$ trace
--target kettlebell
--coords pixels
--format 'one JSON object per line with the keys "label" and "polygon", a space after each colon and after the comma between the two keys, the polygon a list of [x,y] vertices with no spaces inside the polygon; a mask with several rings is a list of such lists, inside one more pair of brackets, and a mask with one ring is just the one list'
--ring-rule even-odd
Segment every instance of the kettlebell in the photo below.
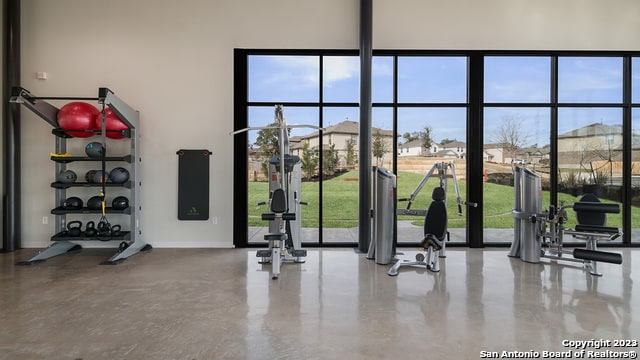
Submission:
{"label": "kettlebell", "polygon": [[67,232],[69,236],[74,237],[79,237],[82,233],[81,226],[82,228],[82,222],[77,220],[73,221],[72,221],[67,224]]}
{"label": "kettlebell", "polygon": [[97,228],[96,230],[94,221],[88,221],[85,227],[85,236],[90,237],[95,237],[97,234]]}
{"label": "kettlebell", "polygon": [[111,236],[116,237],[120,236],[121,234],[121,225],[113,225],[111,228]]}

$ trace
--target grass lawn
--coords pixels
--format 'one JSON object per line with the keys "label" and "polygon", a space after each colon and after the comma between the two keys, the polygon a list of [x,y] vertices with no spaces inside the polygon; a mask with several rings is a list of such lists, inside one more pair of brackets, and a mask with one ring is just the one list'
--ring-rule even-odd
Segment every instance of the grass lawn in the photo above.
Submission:
{"label": "grass lawn", "polygon": [[[358,226],[358,172],[354,170],[324,182],[323,191],[323,228],[345,228]],[[485,228],[513,228],[514,222],[511,211],[514,205],[514,192],[513,187],[484,182],[484,202],[483,211]],[[302,226],[309,228],[319,228],[319,197],[319,182],[302,182],[302,201],[310,204],[302,206]],[[268,201],[268,182],[249,182],[249,226],[265,226],[266,222],[261,219],[261,214],[267,211],[267,205],[256,206],[257,203]],[[447,179],[447,205],[449,212],[449,228],[463,228],[466,224],[465,216],[457,216],[457,210],[455,189],[453,179]],[[397,198],[408,198],[425,175],[405,172],[399,172],[397,180]],[[426,209],[431,201],[431,193],[433,188],[437,186],[439,180],[435,177],[431,177],[419,193],[410,208],[418,210]],[[622,227],[622,214],[608,214],[607,219],[607,226]],[[398,220],[411,220],[415,225],[422,226],[422,219],[414,216],[398,216]],[[562,193],[558,193],[559,200],[566,200],[568,204],[577,201],[579,197],[575,197]],[[462,199],[466,201],[466,181],[459,179],[458,184]],[[632,211],[632,224],[640,224],[640,211]],[[549,203],[549,191],[543,191],[543,206],[547,207]],[[575,224],[575,217],[573,211],[569,210],[569,228]],[[406,208],[408,202],[398,202],[398,208]],[[467,211],[463,206],[463,212]]]}

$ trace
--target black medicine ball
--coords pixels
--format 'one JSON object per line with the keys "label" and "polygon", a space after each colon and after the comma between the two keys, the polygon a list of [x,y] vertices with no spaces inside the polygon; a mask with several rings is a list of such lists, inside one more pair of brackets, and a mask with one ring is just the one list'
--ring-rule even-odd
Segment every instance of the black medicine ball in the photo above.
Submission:
{"label": "black medicine ball", "polygon": [[80,198],[76,197],[70,197],[65,200],[63,204],[63,208],[67,210],[77,210],[81,209],[83,205],[83,201]]}
{"label": "black medicine ball", "polygon": [[91,210],[101,210],[102,206],[102,200],[101,196],[94,196],[90,198],[89,198],[87,202],[87,208],[89,208]]}
{"label": "black medicine ball", "polygon": [[118,196],[113,199],[112,203],[112,207],[117,210],[122,210],[126,209],[129,205],[129,199],[123,196]]}
{"label": "black medicine ball", "polygon": [[99,158],[103,156],[104,152],[104,148],[100,142],[92,142],[88,144],[87,144],[85,148],[85,151],[88,156],[94,158]]}
{"label": "black medicine ball", "polygon": [[93,179],[95,174],[97,170],[90,170],[85,173],[85,181],[89,183],[93,183]]}
{"label": "black medicine ball", "polygon": [[98,183],[99,184],[108,182],[108,175],[107,173],[102,171],[103,170],[95,170],[95,172],[93,174],[92,181],[90,182],[94,183]]}
{"label": "black medicine ball", "polygon": [[77,180],[77,176],[76,173],[71,170],[63,170],[56,176],[56,180],[61,183],[67,184],[71,184],[75,182]]}
{"label": "black medicine ball", "polygon": [[109,174],[109,179],[114,183],[122,184],[126,182],[129,178],[129,171],[126,169],[122,167],[117,167],[113,169],[112,169],[110,173]]}

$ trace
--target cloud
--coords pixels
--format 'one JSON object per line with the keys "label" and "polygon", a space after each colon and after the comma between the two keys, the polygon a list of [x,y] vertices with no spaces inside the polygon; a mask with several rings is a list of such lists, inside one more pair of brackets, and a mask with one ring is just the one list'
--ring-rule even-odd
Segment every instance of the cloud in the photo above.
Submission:
{"label": "cloud", "polygon": [[333,83],[358,77],[360,69],[359,66],[359,58],[355,57],[327,56],[323,58],[324,71],[323,78],[325,86],[331,86]]}
{"label": "cloud", "polygon": [[269,75],[263,78],[264,84],[292,84],[298,87],[317,87],[319,83],[319,61],[318,57],[312,56],[275,56],[267,58],[271,64]]}

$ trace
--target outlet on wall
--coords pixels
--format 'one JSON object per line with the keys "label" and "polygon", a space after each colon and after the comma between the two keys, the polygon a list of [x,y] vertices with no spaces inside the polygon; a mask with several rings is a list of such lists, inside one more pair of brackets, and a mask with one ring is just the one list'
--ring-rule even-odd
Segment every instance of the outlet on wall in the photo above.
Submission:
{"label": "outlet on wall", "polygon": [[48,216],[43,216],[42,220],[42,224],[47,225],[48,223]]}
{"label": "outlet on wall", "polygon": [[218,224],[218,218],[216,217],[212,217],[212,224]]}

